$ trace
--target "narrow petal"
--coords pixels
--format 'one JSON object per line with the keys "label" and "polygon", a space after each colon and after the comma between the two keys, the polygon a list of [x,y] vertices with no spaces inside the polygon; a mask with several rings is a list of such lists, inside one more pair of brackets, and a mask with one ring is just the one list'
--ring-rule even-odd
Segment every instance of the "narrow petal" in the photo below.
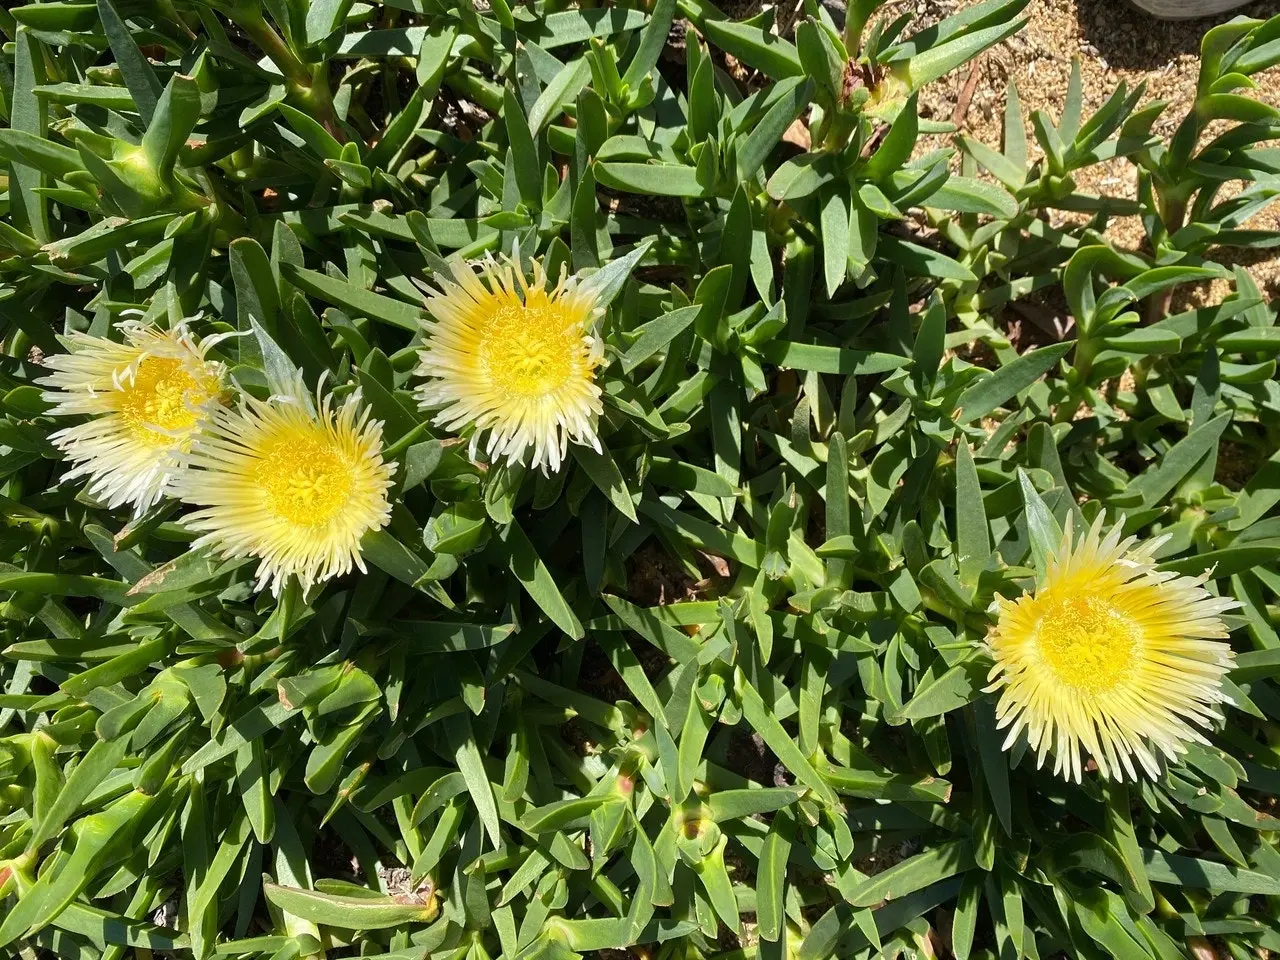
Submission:
{"label": "narrow petal", "polygon": [[388,494],[395,465],[383,461],[380,422],[370,420],[356,392],[335,409],[329,396],[320,398],[314,415],[301,400],[301,382],[294,387],[298,396],[274,397],[264,402],[246,396],[237,409],[220,409],[186,455],[174,484],[177,495],[198,509],[182,518],[185,526],[201,535],[195,542],[227,557],[258,557],[258,589],[268,586],[277,596],[289,576],[296,576],[305,591],[314,584],[363,566],[359,542],[368,531],[386,526],[390,516]]}
{"label": "narrow petal", "polygon": [[1011,749],[1023,730],[1039,764],[1053,751],[1055,774],[1079,781],[1084,757],[1093,759],[1103,777],[1137,779],[1139,769],[1152,778],[1159,775],[1158,756],[1174,762],[1186,749],[1185,742],[1204,742],[1196,727],[1206,725],[1226,698],[1220,683],[1234,661],[1220,613],[1239,605],[1235,601],[1210,595],[1203,587],[1208,575],[1187,577],[1156,570],[1151,543],[1122,538],[1120,524],[1104,534],[1101,519],[1077,537],[1068,522],[1058,553],[1051,560],[1045,582],[1035,593],[993,605],[998,618],[986,641],[994,659],[987,690],[998,691],[997,727],[1011,726],[1002,748]]}
{"label": "narrow petal", "polygon": [[85,422],[57,431],[49,438],[73,466],[63,479],[88,478],[87,492],[113,509],[130,504],[139,515],[169,493],[179,460],[208,418],[211,409],[221,403],[225,370],[221,364],[205,359],[205,348],[182,326],[169,331],[134,322],[119,325],[125,339],[118,341],[76,333],[64,338],[70,352],[47,357],[45,364],[53,373],[41,380],[53,415],[89,417]]}
{"label": "narrow petal", "polygon": [[423,409],[435,411],[434,424],[456,432],[473,429],[472,451],[480,449],[479,434],[489,434],[483,446],[488,456],[551,471],[560,469],[570,442],[600,448],[594,427],[602,410],[600,388],[595,382],[595,372],[604,362],[603,346],[589,333],[597,311],[594,301],[579,290],[575,280],[561,278],[550,292],[540,263],[535,262],[532,280],[525,276],[514,258],[482,262],[480,272],[455,261],[452,278],[439,278],[439,289],[427,303],[426,343],[419,355],[418,375],[427,381],[418,388],[417,398]]}

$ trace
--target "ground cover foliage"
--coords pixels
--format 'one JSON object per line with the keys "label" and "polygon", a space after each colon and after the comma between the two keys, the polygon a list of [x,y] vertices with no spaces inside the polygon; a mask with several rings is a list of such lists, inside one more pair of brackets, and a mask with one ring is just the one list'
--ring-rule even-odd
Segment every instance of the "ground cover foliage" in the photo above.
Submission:
{"label": "ground cover foliage", "polygon": [[[32,3],[0,12],[6,189],[0,226],[1,530],[0,943],[9,956],[108,957],[647,957],[1253,957],[1280,948],[1276,793],[1280,791],[1279,462],[1276,312],[1246,274],[1215,263],[1218,252],[1276,243],[1253,219],[1280,190],[1276,111],[1249,98],[1250,76],[1280,60],[1280,21],[1232,21],[1205,34],[1198,96],[1169,140],[1150,133],[1167,107],[1123,88],[1093,116],[1081,116],[1078,82],[1057,116],[1024,114],[1010,86],[1003,143],[979,143],[916,111],[916,92],[1019,29],[1022,2],[987,0],[923,31],[860,0],[841,24],[811,1],[774,28],[769,14],[738,21],[702,0],[612,4],[319,0],[104,0]],[[252,564],[195,551],[174,500],[134,517],[96,502],[64,474],[39,380],[69,331],[102,335],[139,313],[146,322],[232,336],[213,348],[242,388],[263,398],[290,371],[363,393],[396,465],[391,524],[362,543],[368,570],[276,596],[255,589]],[[1057,526],[1102,515],[1145,538],[1168,533],[1157,559],[1242,604],[1226,618],[1237,655],[1223,721],[1156,780],[1065,782],[997,731],[984,640],[994,596],[1018,596],[1055,548]],[[448,274],[443,258],[514,250],[594,280],[606,300],[599,452],[578,444],[554,473],[489,462],[420,411],[413,395],[427,283]],[[1081,195],[1072,173],[1115,157],[1128,157],[1138,200]],[[1009,339],[1010,303],[1061,295],[1074,325]],[[1221,304],[1171,312],[1171,296],[1214,277],[1233,284]],[[1102,236],[1109,217],[1141,216],[1145,249],[1117,250]]]}

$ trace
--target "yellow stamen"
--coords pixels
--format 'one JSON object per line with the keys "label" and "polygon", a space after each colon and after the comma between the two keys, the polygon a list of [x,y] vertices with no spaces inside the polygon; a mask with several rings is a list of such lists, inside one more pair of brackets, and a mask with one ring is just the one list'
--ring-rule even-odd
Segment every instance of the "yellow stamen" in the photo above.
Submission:
{"label": "yellow stamen", "polygon": [[53,405],[52,414],[89,418],[53,433],[50,438],[73,464],[64,479],[89,476],[88,493],[113,508],[130,503],[140,515],[169,491],[179,460],[223,396],[224,367],[205,358],[205,347],[182,325],[166,330],[142,322],[127,321],[121,324],[122,341],[72,332],[65,339],[69,352],[45,358],[52,374],[39,382],[49,388],[44,398]]}
{"label": "yellow stamen", "polygon": [[1101,693],[1115,688],[1134,665],[1139,638],[1135,623],[1101,597],[1069,594],[1061,597],[1046,596],[1032,601],[1032,615],[1039,614],[1036,632],[1040,652],[1060,682],[1086,693]]}
{"label": "yellow stamen", "polygon": [[202,383],[192,375],[189,364],[179,357],[149,356],[140,361],[133,379],[123,384],[119,404],[120,414],[137,440],[158,446],[172,446],[175,437],[193,430],[200,420],[198,406],[208,401],[217,388],[216,383]]}
{"label": "yellow stamen", "polygon": [[327,432],[320,427],[313,432],[286,427],[264,442],[262,458],[255,468],[256,479],[267,492],[272,508],[279,517],[299,526],[312,527],[326,525],[348,504],[353,487],[353,470]]}
{"label": "yellow stamen", "polygon": [[574,372],[574,359],[583,352],[580,318],[560,304],[549,300],[542,291],[531,291],[527,303],[504,303],[492,314],[481,337],[479,348],[481,359],[495,385],[501,390],[525,397],[543,396],[564,385]]}
{"label": "yellow stamen", "polygon": [[236,409],[219,409],[197,438],[174,485],[177,496],[198,509],[182,518],[186,527],[201,534],[193,546],[209,547],[224,557],[251,556],[258,558],[258,585],[278,594],[289,577],[296,577],[305,592],[315,584],[358,568],[364,570],[361,541],[367,532],[385,527],[390,518],[389,490],[395,465],[382,459],[381,423],[370,420],[356,390],[336,406],[331,396],[320,395],[313,405],[299,376],[286,392],[264,401],[245,395]]}
{"label": "yellow stamen", "polygon": [[417,373],[426,379],[416,393],[423,408],[435,411],[434,423],[452,432],[472,428],[472,451],[479,450],[481,434],[487,434],[486,451],[491,458],[557,471],[571,442],[599,448],[595,425],[602,411],[601,388],[595,381],[597,369],[605,362],[603,347],[590,330],[598,312],[594,293],[568,276],[550,286],[539,262],[534,262],[531,280],[521,273],[517,261],[490,261],[482,265],[479,275],[463,262],[453,264],[453,278],[439,277],[440,290],[427,303],[426,339]]}
{"label": "yellow stamen", "polygon": [[1060,543],[1042,570],[1037,589],[1016,599],[997,598],[998,620],[986,638],[993,660],[988,691],[998,691],[997,727],[1008,727],[1004,750],[1024,738],[1041,764],[1052,752],[1055,771],[1079,782],[1090,759],[1104,777],[1136,779],[1138,768],[1154,779],[1160,775],[1159,757],[1176,762],[1188,742],[1208,742],[1198,728],[1210,725],[1218,705],[1229,702],[1221,679],[1232,667],[1232,652],[1220,614],[1238,605],[1232,599],[1211,595],[1203,586],[1210,574],[1188,577],[1160,570],[1153,558],[1162,540],[1138,544],[1135,538],[1121,539],[1122,523],[1104,535],[1101,515],[1083,536],[1076,538],[1070,516]]}

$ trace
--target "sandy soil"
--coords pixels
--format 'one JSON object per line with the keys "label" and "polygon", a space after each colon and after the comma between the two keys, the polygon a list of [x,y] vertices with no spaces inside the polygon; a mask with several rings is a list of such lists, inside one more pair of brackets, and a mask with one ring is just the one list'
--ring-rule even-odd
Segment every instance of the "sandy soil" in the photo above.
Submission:
{"label": "sandy soil", "polygon": [[[1000,146],[1005,91],[1010,81],[1017,85],[1025,116],[1041,108],[1056,116],[1064,101],[1074,57],[1080,59],[1085,118],[1103,103],[1122,80],[1132,87],[1145,79],[1148,99],[1163,99],[1170,103],[1153,129],[1162,136],[1171,134],[1194,100],[1201,37],[1208,28],[1240,15],[1262,19],[1280,12],[1280,0],[1261,0],[1215,18],[1172,22],[1155,20],[1123,0],[1031,0],[1028,27],[983,56],[977,64],[977,83],[963,122],[964,132],[993,146]],[[1083,191],[1126,197],[1135,196],[1136,184],[1133,166],[1124,160],[1094,167],[1076,176]],[[1244,264],[1267,296],[1280,297],[1280,260],[1274,251],[1223,251],[1213,254],[1220,262]],[[900,0],[883,8],[890,14],[913,12],[915,30],[970,5],[975,0]],[[935,118],[950,119],[970,73],[967,67],[929,87],[928,107]],[[1258,87],[1250,95],[1280,107],[1280,70],[1279,66],[1254,77]],[[1138,218],[1119,218],[1108,232],[1119,243],[1136,249],[1144,236]],[[1261,229],[1280,229],[1279,202],[1247,225]],[[1200,292],[1198,299],[1219,300],[1230,289],[1224,281]],[[1036,150],[1029,131],[1031,150]]]}

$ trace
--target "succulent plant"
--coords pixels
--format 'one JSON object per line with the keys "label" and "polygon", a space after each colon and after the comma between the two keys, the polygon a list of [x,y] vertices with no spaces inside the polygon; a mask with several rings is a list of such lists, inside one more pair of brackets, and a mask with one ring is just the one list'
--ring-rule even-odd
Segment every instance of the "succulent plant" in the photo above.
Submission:
{"label": "succulent plant", "polygon": [[[1280,191],[1280,114],[1246,92],[1280,57],[1280,20],[1235,19],[1205,33],[1197,97],[1167,140],[1154,131],[1169,106],[1123,86],[1086,118],[1078,70],[1058,115],[1025,114],[1011,83],[1001,144],[983,143],[920,110],[931,85],[1021,29],[1026,0],[984,0],[928,27],[856,0],[840,24],[814,0],[781,26],[770,10],[739,21],[706,0],[488,0],[50,0],[0,10],[0,174],[0,633],[0,952],[24,957],[375,958],[761,957],[1254,957],[1280,950],[1280,687],[1280,401],[1276,307],[1222,251],[1278,244],[1256,219]],[[1060,291],[1067,323],[1053,334],[1009,335],[1010,305]],[[1055,696],[1054,728],[1008,690],[1029,656]],[[1079,171],[1121,159],[1137,199],[1082,193]],[[1172,295],[1213,279],[1231,288],[1217,303],[1174,310]],[[1126,250],[1106,228],[1140,216],[1147,243]],[[1171,648],[1195,685],[1159,673]]]}

